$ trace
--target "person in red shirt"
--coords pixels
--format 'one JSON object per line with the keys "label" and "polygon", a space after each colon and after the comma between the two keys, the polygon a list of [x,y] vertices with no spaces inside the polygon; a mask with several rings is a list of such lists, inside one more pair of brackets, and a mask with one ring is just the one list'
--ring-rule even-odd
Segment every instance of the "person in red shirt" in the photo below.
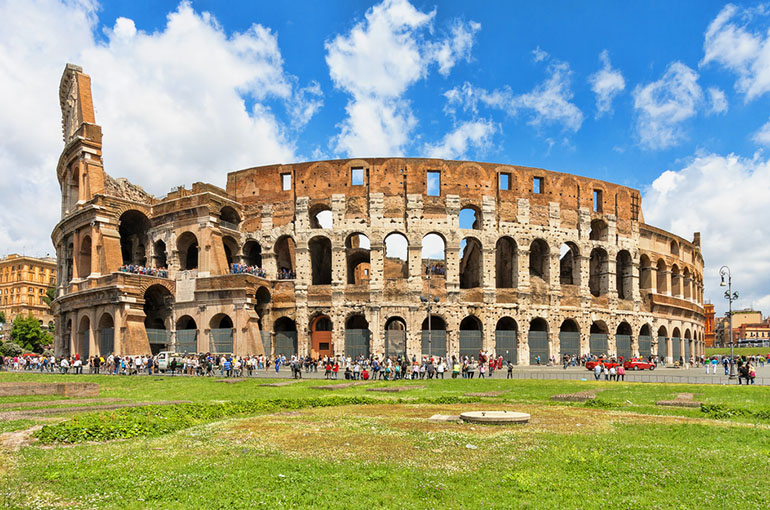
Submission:
{"label": "person in red shirt", "polygon": [[366,381],[367,380],[369,379],[369,373],[367,369],[365,368],[364,368],[361,374],[362,379]]}
{"label": "person in red shirt", "polygon": [[337,380],[337,376],[339,369],[339,364],[336,362],[335,361],[333,368],[333,379]]}

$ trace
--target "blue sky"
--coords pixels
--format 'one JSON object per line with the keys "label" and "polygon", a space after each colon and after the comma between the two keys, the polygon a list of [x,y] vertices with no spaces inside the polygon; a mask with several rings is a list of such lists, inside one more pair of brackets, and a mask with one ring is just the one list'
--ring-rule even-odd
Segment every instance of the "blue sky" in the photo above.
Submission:
{"label": "blue sky", "polygon": [[[733,268],[734,282],[744,296],[737,306],[753,306],[770,313],[770,228],[767,221],[770,190],[770,108],[770,8],[762,4],[727,4],[720,2],[410,2],[211,2],[0,0],[0,88],[11,101],[0,113],[0,190],[7,199],[0,207],[0,247],[39,255],[51,251],[49,235],[59,213],[55,165],[62,146],[57,88],[65,62],[79,63],[92,78],[97,120],[103,127],[106,171],[115,177],[126,177],[158,196],[175,186],[201,180],[224,185],[226,172],[252,165],[354,156],[429,156],[520,164],[599,178],[641,189],[645,221],[689,238],[702,231],[707,295],[722,310],[717,271],[724,262]],[[42,203],[30,212],[28,203]]]}

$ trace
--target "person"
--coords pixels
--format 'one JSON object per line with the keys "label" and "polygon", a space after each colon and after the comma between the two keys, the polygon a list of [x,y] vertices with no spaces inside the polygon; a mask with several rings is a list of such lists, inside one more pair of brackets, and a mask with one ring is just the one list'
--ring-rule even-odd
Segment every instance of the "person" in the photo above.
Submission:
{"label": "person", "polygon": [[717,369],[718,361],[716,357],[714,357],[711,359],[712,371],[712,375],[716,375]]}
{"label": "person", "polygon": [[609,380],[612,381],[617,381],[617,370],[615,366],[612,366],[609,371]]}
{"label": "person", "polygon": [[617,377],[622,381],[624,381],[625,373],[625,369],[623,365],[619,365],[617,369]]}
{"label": "person", "polygon": [[705,367],[705,373],[708,375],[710,371],[710,367],[711,365],[709,361],[708,360],[703,363]]}
{"label": "person", "polygon": [[460,375],[461,367],[458,361],[454,361],[453,367],[452,378],[455,379]]}
{"label": "person", "polygon": [[601,375],[602,371],[602,365],[599,363],[597,363],[594,367],[594,375],[596,380],[600,380]]}
{"label": "person", "polygon": [[748,377],[747,380],[747,384],[755,384],[756,373],[755,369],[751,363],[748,363],[747,366]]}
{"label": "person", "polygon": [[604,377],[605,381],[608,381],[609,379],[609,368],[605,365],[604,364],[603,369]]}
{"label": "person", "polygon": [[509,360],[507,364],[507,379],[512,379],[513,365],[513,363]]}
{"label": "person", "polygon": [[485,378],[485,365],[483,362],[479,364],[479,379]]}
{"label": "person", "polygon": [[365,366],[363,370],[361,373],[361,377],[364,381],[368,381],[369,379],[369,373],[367,368]]}

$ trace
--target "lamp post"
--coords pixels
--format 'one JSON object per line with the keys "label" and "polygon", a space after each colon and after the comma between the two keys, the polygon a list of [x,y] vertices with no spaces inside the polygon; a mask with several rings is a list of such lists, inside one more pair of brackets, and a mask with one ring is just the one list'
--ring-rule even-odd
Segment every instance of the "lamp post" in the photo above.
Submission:
{"label": "lamp post", "polygon": [[[728,320],[728,324],[730,343],[730,368],[729,379],[735,379],[734,352],[734,342],[732,330],[732,304],[733,300],[737,300],[739,296],[737,292],[733,292],[731,288],[731,273],[728,266],[724,265],[719,270],[721,281],[720,286],[726,286],[729,288],[725,293],[725,299],[727,299],[729,304]],[[725,274],[727,277],[727,283],[725,283]]]}
{"label": "lamp post", "polygon": [[429,358],[432,357],[432,316],[431,312],[433,305],[439,303],[439,298],[435,297],[431,298],[431,276],[432,270],[429,265],[427,274],[428,288],[427,297],[420,295],[421,302],[426,304],[427,312],[428,334],[428,354]]}

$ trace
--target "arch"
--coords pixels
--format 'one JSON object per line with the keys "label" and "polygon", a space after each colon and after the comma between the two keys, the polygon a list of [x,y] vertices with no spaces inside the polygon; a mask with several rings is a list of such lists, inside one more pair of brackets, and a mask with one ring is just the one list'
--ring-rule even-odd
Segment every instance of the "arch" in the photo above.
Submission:
{"label": "arch", "polygon": [[589,240],[600,241],[608,241],[608,226],[607,222],[602,219],[595,219],[591,221]]}
{"label": "arch", "polygon": [[619,359],[630,359],[633,355],[632,347],[631,343],[632,329],[629,323],[625,321],[623,321],[618,324],[615,335],[616,347],[616,353]]}
{"label": "arch", "polygon": [[288,317],[284,316],[275,320],[273,324],[273,330],[275,338],[275,342],[274,351],[276,356],[283,355],[289,357],[294,354],[298,353],[298,349],[297,330],[295,321]]}
{"label": "arch", "polygon": [[114,352],[114,321],[112,315],[106,312],[102,314],[98,323],[99,355],[106,356]]}
{"label": "arch", "polygon": [[462,208],[459,213],[458,221],[460,229],[472,229],[477,230],[481,229],[482,223],[482,216],[481,211],[477,206],[469,205]]}
{"label": "arch", "polygon": [[157,240],[153,245],[153,264],[155,268],[164,269],[168,268],[167,255],[167,250],[165,242],[162,240]]}
{"label": "arch", "polygon": [[608,356],[608,335],[609,329],[604,321],[595,321],[591,324],[590,331],[589,348],[592,355],[599,357],[604,357]]}
{"label": "arch", "polygon": [[549,356],[549,341],[548,337],[549,331],[549,327],[547,321],[539,316],[531,320],[529,325],[528,340],[530,355],[530,365],[547,363]]}
{"label": "arch", "polygon": [[460,321],[459,342],[459,353],[460,357],[477,358],[482,349],[483,339],[483,333],[481,321],[475,315],[468,315]]}
{"label": "arch", "polygon": [[209,323],[210,333],[210,349],[211,353],[222,354],[232,354],[234,345],[234,326],[233,321],[229,315],[222,313],[218,313],[211,318]]}
{"label": "arch", "polygon": [[649,359],[652,354],[652,329],[650,325],[645,323],[641,327],[639,332],[638,343],[638,352],[641,357]]}
{"label": "arch", "polygon": [[255,266],[258,268],[262,268],[262,248],[259,242],[253,239],[246,242],[243,246],[242,250],[244,263],[248,266]]}
{"label": "arch", "polygon": [[609,287],[609,259],[606,250],[598,246],[591,251],[589,262],[589,288],[592,295],[598,297],[607,294]]}
{"label": "arch", "polygon": [[683,298],[689,300],[692,298],[692,279],[691,274],[689,268],[685,267],[683,273]]}
{"label": "arch", "polygon": [[353,233],[348,236],[345,243],[346,248],[347,270],[347,283],[351,285],[368,285],[371,278],[370,239],[362,233]]}
{"label": "arch", "polygon": [[180,262],[180,266],[182,270],[193,270],[198,268],[199,248],[197,237],[191,232],[188,231],[181,234],[177,239],[177,250],[179,254]]}
{"label": "arch", "polygon": [[681,274],[679,268],[677,264],[673,264],[671,268],[671,295],[673,296],[680,297],[682,294],[682,287]]}
{"label": "arch", "polygon": [[673,239],[670,243],[670,254],[675,257],[679,257],[679,245],[677,241]]}
{"label": "arch", "polygon": [[333,324],[331,320],[327,315],[320,314],[311,319],[310,325],[311,335],[311,355],[316,358],[333,355],[333,347],[332,336]]}
{"label": "arch", "polygon": [[539,278],[548,283],[550,278],[549,267],[550,266],[549,261],[550,250],[546,241],[539,238],[532,241],[530,248],[529,260],[530,278]]}
{"label": "arch", "polygon": [[333,229],[333,214],[330,206],[326,204],[314,204],[309,210],[308,215],[309,213],[310,229]]}
{"label": "arch", "polygon": [[656,265],[657,274],[656,283],[656,292],[659,294],[666,294],[668,291],[667,266],[665,261],[661,257],[658,261]]}
{"label": "arch", "polygon": [[646,254],[642,254],[640,258],[640,283],[639,285],[641,290],[648,290],[652,288],[652,265],[650,259]]}
{"label": "arch", "polygon": [[331,284],[332,276],[332,250],[331,241],[326,236],[315,236],[308,243],[311,268],[311,285],[327,285]]}
{"label": "arch", "polygon": [[432,232],[425,235],[422,239],[421,243],[422,247],[421,254],[422,265],[425,275],[446,276],[446,241],[442,235],[434,232]]}
{"label": "arch", "polygon": [[278,273],[278,279],[294,279],[296,275],[295,271],[296,263],[296,244],[294,240],[291,236],[281,236],[277,241],[274,248],[276,257],[276,261]]}
{"label": "arch", "polygon": [[616,288],[619,299],[626,300],[631,300],[633,296],[632,293],[633,283],[633,262],[630,253],[626,250],[620,250],[616,257]]}
{"label": "arch", "polygon": [[572,242],[564,242],[560,248],[560,285],[571,285],[580,286],[579,250],[576,244]]}
{"label": "arch", "polygon": [[483,265],[483,255],[481,242],[475,238],[469,237],[462,240],[459,253],[460,260],[459,264],[460,284],[460,289],[468,289],[481,287],[482,283]]}
{"label": "arch", "polygon": [[421,328],[422,337],[421,339],[422,355],[426,355],[435,357],[446,358],[447,354],[447,340],[446,323],[442,317],[435,314],[431,314],[430,319],[430,329],[429,322],[427,317],[423,320]]}
{"label": "arch", "polygon": [[73,327],[72,320],[73,319],[69,318],[66,323],[63,340],[64,342],[64,350],[66,355],[70,354],[72,348],[73,332]]}
{"label": "arch", "polygon": [[384,238],[385,249],[384,272],[384,279],[400,279],[409,277],[408,256],[408,250],[409,244],[406,236],[399,232],[392,232]]}
{"label": "arch", "polygon": [[682,351],[682,339],[681,330],[677,327],[675,327],[672,332],[671,345],[671,351],[670,355],[673,359],[674,363],[675,362],[679,361],[683,354]]}
{"label": "arch", "polygon": [[502,356],[504,361],[516,364],[518,361],[518,351],[517,347],[518,339],[518,324],[512,317],[506,316],[499,319],[495,328],[495,355],[499,357]]}
{"label": "arch", "polygon": [[177,320],[176,325],[176,351],[182,353],[194,353],[198,351],[197,346],[198,330],[196,322],[190,315],[184,315]]}
{"label": "arch", "polygon": [[76,350],[76,354],[80,354],[81,358],[87,359],[90,355],[90,319],[87,315],[83,315],[80,319],[78,333],[78,340]]}
{"label": "arch", "polygon": [[355,359],[360,357],[367,358],[370,356],[370,337],[369,324],[363,313],[356,313],[349,316],[345,323],[345,355]]}
{"label": "arch", "polygon": [[177,320],[176,327],[177,330],[193,330],[197,329],[197,325],[195,320],[189,315],[184,315]]}
{"label": "arch", "polygon": [[394,316],[387,319],[385,323],[385,351],[384,353],[386,357],[397,356],[404,356],[406,352],[406,336],[407,330],[406,325],[406,321],[402,318],[398,316]]}
{"label": "arch", "polygon": [[92,244],[91,236],[87,235],[82,238],[78,255],[77,268],[78,266],[78,275],[81,279],[89,276],[91,272]]}
{"label": "arch", "polygon": [[559,336],[560,344],[560,357],[562,360],[567,356],[571,357],[573,356],[577,358],[580,354],[580,331],[579,324],[573,319],[565,319],[560,326]]}
{"label": "arch", "polygon": [[119,230],[121,249],[123,264],[130,264],[144,266],[146,265],[146,248],[148,236],[147,234],[151,225],[149,220],[145,214],[135,209],[129,209],[120,216],[119,223]]}
{"label": "arch", "polygon": [[227,266],[227,270],[228,274],[233,268],[233,264],[236,262],[235,257],[239,250],[238,244],[234,238],[230,236],[223,236],[222,240]]}
{"label": "arch", "polygon": [[144,303],[143,308],[145,315],[144,323],[150,346],[152,353],[155,354],[168,348],[170,340],[168,330],[168,322],[170,321],[172,313],[173,296],[166,286],[155,284],[148,287],[144,293]]}
{"label": "arch", "polygon": [[505,236],[498,239],[495,249],[496,288],[513,288],[517,287],[518,273],[518,252],[516,243],[510,236]]}
{"label": "arch", "polygon": [[220,225],[230,229],[237,230],[240,223],[241,219],[237,211],[233,207],[229,206],[224,206],[220,211],[219,218],[220,216]]}

